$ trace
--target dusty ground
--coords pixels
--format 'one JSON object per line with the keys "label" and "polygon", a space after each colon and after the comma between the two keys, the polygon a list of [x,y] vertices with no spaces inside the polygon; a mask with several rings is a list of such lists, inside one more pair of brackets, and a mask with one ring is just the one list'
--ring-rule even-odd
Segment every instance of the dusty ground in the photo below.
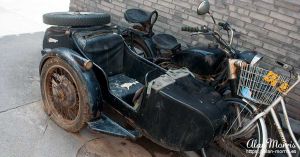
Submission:
{"label": "dusty ground", "polygon": [[86,129],[78,134],[72,134],[65,131],[60,128],[50,120],[43,112],[39,86],[39,78],[38,69],[41,56],[40,51],[42,47],[43,30],[48,26],[43,25],[41,17],[43,13],[51,11],[61,11],[68,10],[68,1],[58,0],[29,0],[25,1],[11,0],[0,0],[0,17],[1,21],[0,30],[0,117],[0,156],[15,157],[107,157],[125,157],[156,156],[160,157],[171,156],[178,156],[178,154],[164,149],[144,139],[134,142],[120,138],[92,132]]}

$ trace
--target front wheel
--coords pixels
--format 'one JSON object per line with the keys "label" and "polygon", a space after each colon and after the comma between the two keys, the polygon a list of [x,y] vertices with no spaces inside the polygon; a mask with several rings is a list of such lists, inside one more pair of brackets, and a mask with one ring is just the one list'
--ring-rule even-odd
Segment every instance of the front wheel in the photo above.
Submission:
{"label": "front wheel", "polygon": [[248,104],[243,101],[232,100],[228,100],[229,107],[230,107],[232,112],[231,117],[228,121],[228,125],[222,137],[216,141],[220,149],[225,152],[226,156],[242,157],[263,156],[267,148],[262,146],[266,146],[267,137],[266,126],[264,119],[260,119],[255,122],[249,129],[241,134],[235,136],[231,136],[240,130],[252,120],[255,115],[253,106]]}
{"label": "front wheel", "polygon": [[57,125],[70,132],[77,132],[81,130],[90,119],[92,114],[90,112],[88,98],[88,92],[86,87],[84,87],[84,83],[78,78],[80,78],[74,69],[67,63],[61,59],[57,57],[49,58],[44,64],[41,73],[41,91],[44,104],[44,110]]}

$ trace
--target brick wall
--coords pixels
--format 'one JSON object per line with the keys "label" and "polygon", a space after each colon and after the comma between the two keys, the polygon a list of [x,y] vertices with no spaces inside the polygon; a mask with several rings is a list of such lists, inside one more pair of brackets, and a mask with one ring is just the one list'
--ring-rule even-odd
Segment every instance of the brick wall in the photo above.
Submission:
{"label": "brick wall", "polygon": [[[235,29],[241,33],[241,37],[239,40],[239,49],[248,49],[255,50],[267,56],[264,60],[266,67],[272,65],[276,59],[295,65],[299,70],[300,66],[300,0],[209,0],[211,4],[211,10],[217,21],[227,21],[233,25]],[[112,23],[127,26],[128,24],[123,17],[124,10],[131,8],[141,8],[150,11],[157,9],[160,15],[154,28],[155,32],[165,32],[175,35],[181,43],[186,43],[190,45],[198,45],[211,43],[210,39],[202,36],[192,37],[187,33],[180,31],[181,26],[187,25],[192,26],[205,25],[212,26],[212,20],[208,15],[204,16],[197,16],[196,9],[201,0],[71,0],[70,7],[70,11],[93,11],[98,12],[103,11],[112,14]],[[288,100],[288,109],[292,117],[300,120],[300,87],[296,87],[298,88],[290,94]]]}

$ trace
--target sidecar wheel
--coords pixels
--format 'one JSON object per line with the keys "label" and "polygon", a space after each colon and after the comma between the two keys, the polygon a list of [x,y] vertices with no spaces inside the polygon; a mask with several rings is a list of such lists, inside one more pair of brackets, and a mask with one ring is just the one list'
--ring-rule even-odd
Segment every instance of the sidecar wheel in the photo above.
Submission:
{"label": "sidecar wheel", "polygon": [[49,59],[45,62],[41,72],[41,91],[43,99],[45,111],[55,123],[64,129],[70,132],[77,132],[86,125],[86,123],[91,119],[92,115],[90,112],[89,105],[87,97],[87,89],[80,80],[78,75],[74,69],[64,61],[59,58],[55,57]]}

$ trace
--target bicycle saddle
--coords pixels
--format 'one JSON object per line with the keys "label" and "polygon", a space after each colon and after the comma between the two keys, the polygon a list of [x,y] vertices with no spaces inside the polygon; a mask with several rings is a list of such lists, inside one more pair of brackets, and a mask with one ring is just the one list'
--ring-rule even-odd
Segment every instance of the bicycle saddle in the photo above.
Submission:
{"label": "bicycle saddle", "polygon": [[152,20],[151,19],[151,18],[153,14],[153,12],[151,13],[145,11],[140,9],[128,9],[124,14],[125,20],[131,23],[146,23]]}
{"label": "bicycle saddle", "polygon": [[181,44],[178,43],[176,38],[174,36],[167,34],[157,34],[152,37],[153,42],[156,44],[157,48],[167,50],[172,50],[170,51],[177,49],[181,47]]}

